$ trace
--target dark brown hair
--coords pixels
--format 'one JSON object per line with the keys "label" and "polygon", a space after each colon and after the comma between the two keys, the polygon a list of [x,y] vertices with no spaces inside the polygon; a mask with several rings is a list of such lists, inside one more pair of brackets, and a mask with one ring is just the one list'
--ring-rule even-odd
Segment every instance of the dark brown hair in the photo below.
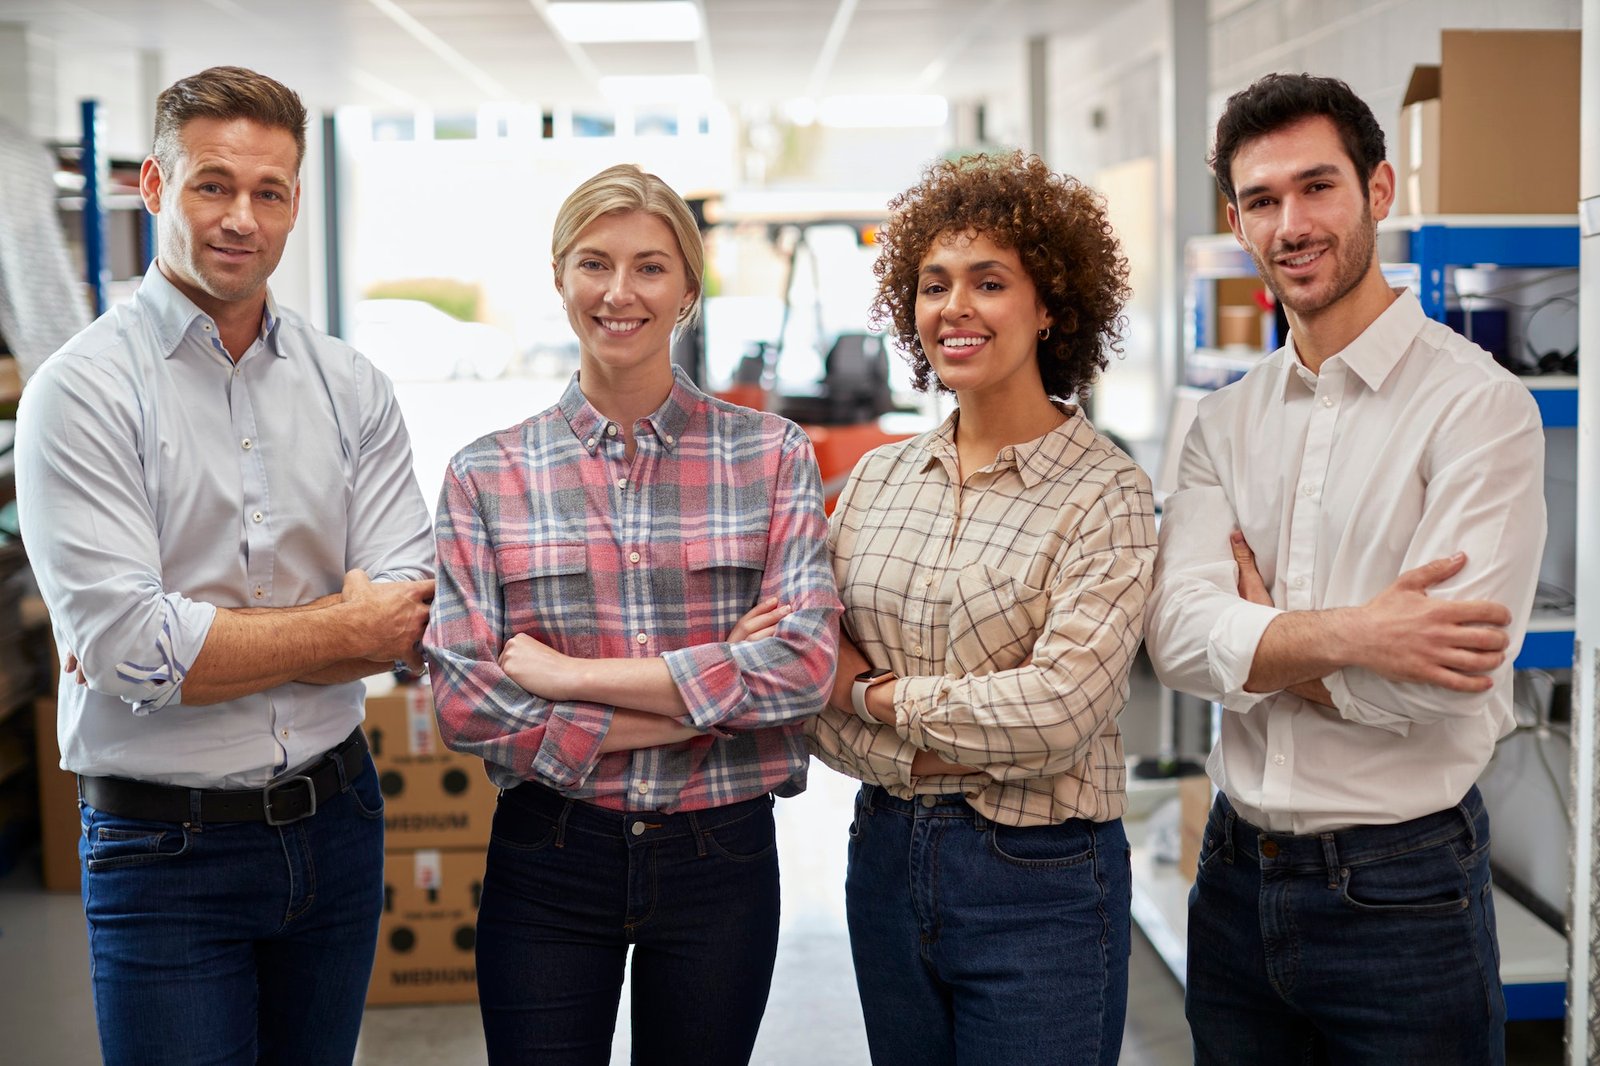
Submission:
{"label": "dark brown hair", "polygon": [[881,235],[882,251],[873,268],[880,285],[871,311],[874,326],[890,325],[909,361],[917,389],[943,388],[920,345],[914,320],[919,268],[933,242],[944,234],[974,232],[1015,251],[1053,322],[1049,337],[1038,342],[1037,357],[1046,394],[1062,398],[1085,394],[1107,362],[1106,350],[1120,350],[1121,310],[1128,296],[1128,266],[1106,216],[1103,199],[1073,177],[1052,172],[1039,157],[1018,151],[1004,154],[980,154],[929,164],[920,183],[890,201],[891,216]]}
{"label": "dark brown hair", "polygon": [[1342,80],[1305,74],[1266,74],[1246,88],[1229,97],[1217,125],[1214,149],[1208,161],[1220,191],[1237,208],[1237,192],[1231,176],[1231,162],[1244,143],[1309,118],[1322,115],[1334,124],[1346,153],[1359,174],[1363,197],[1368,194],[1367,183],[1376,167],[1386,158],[1384,132],[1370,109]]}
{"label": "dark brown hair", "polygon": [[185,124],[196,118],[234,119],[245,118],[269,128],[286,130],[293,135],[296,147],[296,172],[305,154],[307,112],[298,95],[277,81],[242,67],[218,66],[180,80],[159,94],[156,104],[152,153],[165,171],[172,170],[179,148],[179,136]]}

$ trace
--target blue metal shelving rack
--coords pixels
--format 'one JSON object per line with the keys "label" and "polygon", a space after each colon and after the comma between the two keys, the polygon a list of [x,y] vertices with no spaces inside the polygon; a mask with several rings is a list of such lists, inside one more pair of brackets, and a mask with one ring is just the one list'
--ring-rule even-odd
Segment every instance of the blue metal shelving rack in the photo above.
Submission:
{"label": "blue metal shelving rack", "polygon": [[[104,146],[101,108],[97,99],[80,100],[81,133],[79,167],[84,179],[81,225],[85,263],[85,280],[95,316],[103,314],[107,308],[107,290],[110,283],[109,213],[113,208],[109,179],[110,161]],[[156,246],[153,217],[140,206],[139,262],[141,271],[147,268],[154,256]]]}

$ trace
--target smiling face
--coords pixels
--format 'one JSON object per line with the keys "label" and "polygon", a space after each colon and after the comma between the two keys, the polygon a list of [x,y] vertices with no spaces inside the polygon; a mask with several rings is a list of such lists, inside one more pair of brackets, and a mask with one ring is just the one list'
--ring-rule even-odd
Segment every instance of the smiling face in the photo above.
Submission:
{"label": "smiling face", "polygon": [[634,210],[604,214],[584,228],[556,266],[556,286],[566,306],[569,321],[580,342],[582,367],[609,374],[652,365],[670,374],[670,346],[673,327],[697,295],[672,229],[660,218],[646,211]]}
{"label": "smiling face", "polygon": [[919,267],[915,320],[921,345],[941,383],[963,399],[1014,396],[1020,401],[1045,394],[1037,358],[1038,331],[1053,323],[1015,249],[1002,247],[984,233],[948,232],[933,240]]}
{"label": "smiling face", "polygon": [[1298,315],[1314,315],[1337,304],[1370,278],[1381,282],[1375,250],[1375,223],[1387,215],[1393,199],[1393,171],[1385,161],[1363,183],[1331,120],[1316,115],[1256,138],[1241,145],[1230,166],[1238,203],[1228,205],[1229,222],[1237,239],[1253,259],[1263,280],[1286,309]]}
{"label": "smiling face", "polygon": [[141,168],[141,192],[147,208],[157,217],[160,268],[174,285],[213,318],[222,318],[230,305],[264,300],[267,281],[280,260],[298,212],[297,145],[291,131],[262,125],[249,119],[194,118],[185,123],[178,135],[178,149],[165,167],[153,156]]}

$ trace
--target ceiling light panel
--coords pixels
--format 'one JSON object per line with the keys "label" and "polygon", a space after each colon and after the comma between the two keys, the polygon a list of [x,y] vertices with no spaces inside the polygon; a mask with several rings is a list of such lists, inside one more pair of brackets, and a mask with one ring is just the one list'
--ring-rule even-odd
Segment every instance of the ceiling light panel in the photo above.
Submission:
{"label": "ceiling light panel", "polygon": [[685,42],[697,40],[703,31],[698,6],[691,0],[606,0],[601,2],[549,2],[546,9],[550,21],[559,33],[570,42],[581,44],[647,42]]}

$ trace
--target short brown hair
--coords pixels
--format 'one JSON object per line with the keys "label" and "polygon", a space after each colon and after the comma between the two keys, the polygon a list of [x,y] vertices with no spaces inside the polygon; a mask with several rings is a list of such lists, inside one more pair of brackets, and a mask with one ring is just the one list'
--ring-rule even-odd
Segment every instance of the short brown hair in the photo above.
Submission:
{"label": "short brown hair", "polygon": [[1014,249],[1053,322],[1048,338],[1038,341],[1037,357],[1046,394],[1062,398],[1085,394],[1107,362],[1106,350],[1120,350],[1123,306],[1130,293],[1127,283],[1128,265],[1107,218],[1102,198],[1072,176],[1053,173],[1039,157],[1017,151],[1005,154],[978,154],[928,165],[921,182],[890,201],[891,216],[880,236],[882,251],[873,268],[880,285],[871,311],[874,326],[890,325],[910,363],[916,388],[925,391],[932,385],[945,391],[919,343],[915,315],[919,268],[933,242],[944,234],[979,233],[1001,246]]}
{"label": "short brown hair", "polygon": [[157,96],[152,153],[165,171],[170,171],[176,160],[181,130],[190,120],[198,118],[232,119],[245,118],[266,127],[291,132],[296,144],[296,172],[305,155],[307,112],[299,96],[276,80],[242,67],[219,65],[178,81]]}
{"label": "short brown hair", "polygon": [[702,238],[693,213],[684,200],[659,177],[634,164],[618,164],[604,170],[585,181],[567,197],[559,209],[552,231],[552,265],[557,274],[561,272],[561,261],[587,227],[603,215],[631,211],[641,211],[661,219],[675,236],[695,298],[678,316],[678,325],[688,325],[697,318],[703,286],[705,253]]}

